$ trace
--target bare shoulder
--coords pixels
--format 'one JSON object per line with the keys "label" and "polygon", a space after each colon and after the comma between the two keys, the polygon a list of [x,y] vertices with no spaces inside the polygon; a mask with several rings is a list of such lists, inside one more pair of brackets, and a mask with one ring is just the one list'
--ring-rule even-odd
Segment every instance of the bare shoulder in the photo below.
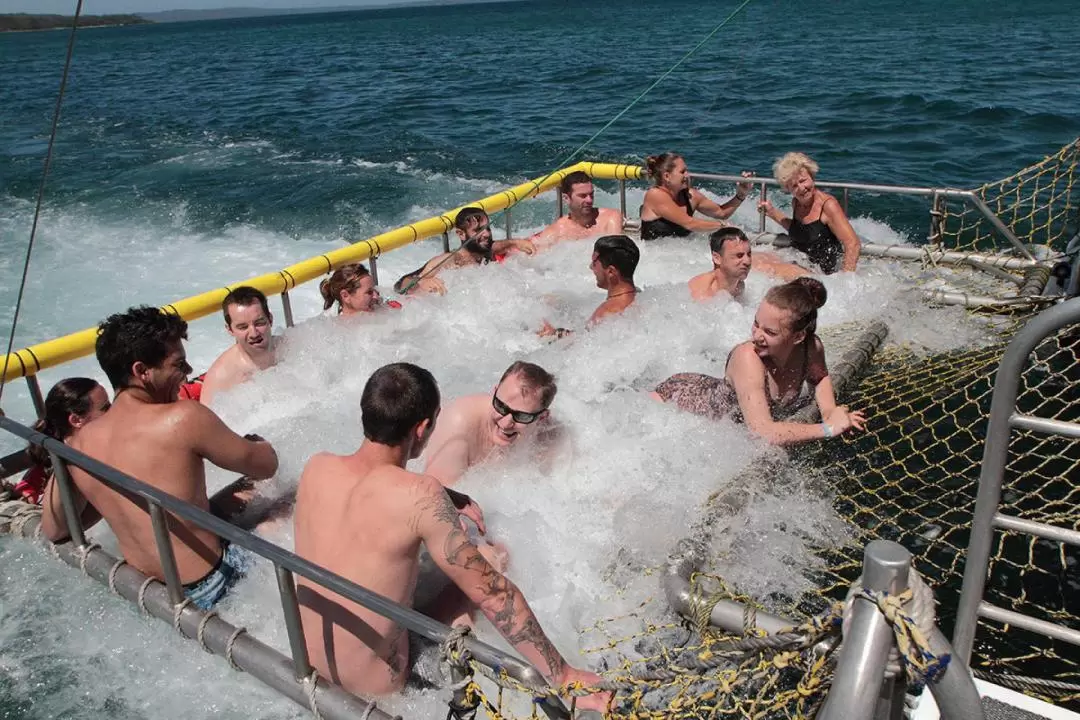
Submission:
{"label": "bare shoulder", "polygon": [[428,261],[424,266],[421,272],[422,274],[426,275],[442,263],[454,253],[445,252],[437,255]]}
{"label": "bare shoulder", "polygon": [[728,375],[761,375],[764,371],[764,365],[761,359],[757,354],[751,342],[744,342],[734,348],[731,352],[729,370]]}
{"label": "bare shoulder", "polygon": [[831,194],[822,192],[823,197],[821,209],[821,215],[828,217],[846,217],[841,205],[837,198]]}

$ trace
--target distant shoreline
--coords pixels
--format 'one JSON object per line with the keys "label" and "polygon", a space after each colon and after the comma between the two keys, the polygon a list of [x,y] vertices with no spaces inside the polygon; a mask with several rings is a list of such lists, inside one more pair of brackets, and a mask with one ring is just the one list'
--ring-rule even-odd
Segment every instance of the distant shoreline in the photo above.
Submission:
{"label": "distant shoreline", "polygon": [[[73,20],[73,16],[68,16],[48,14],[37,14],[20,13],[16,14],[0,14],[0,32],[32,32],[70,28]],[[98,15],[80,16],[78,28],[114,27],[132,25],[140,25],[153,24],[153,21],[135,14],[115,14],[111,15]]]}

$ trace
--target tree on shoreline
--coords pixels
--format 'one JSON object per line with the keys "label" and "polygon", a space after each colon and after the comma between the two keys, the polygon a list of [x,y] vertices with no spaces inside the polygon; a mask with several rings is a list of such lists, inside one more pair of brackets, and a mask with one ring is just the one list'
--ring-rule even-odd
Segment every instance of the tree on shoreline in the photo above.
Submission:
{"label": "tree on shoreline", "polygon": [[[70,27],[72,23],[72,16],[54,15],[20,14],[0,14],[0,32],[43,30],[66,27]],[[152,22],[137,15],[117,15],[80,16],[79,23],[80,27],[146,24]]]}

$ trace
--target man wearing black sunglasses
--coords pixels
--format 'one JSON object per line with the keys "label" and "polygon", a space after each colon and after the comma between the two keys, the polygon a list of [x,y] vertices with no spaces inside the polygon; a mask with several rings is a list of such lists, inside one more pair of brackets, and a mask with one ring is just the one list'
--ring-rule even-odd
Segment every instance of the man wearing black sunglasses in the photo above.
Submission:
{"label": "man wearing black sunglasses", "polygon": [[454,484],[468,468],[492,458],[517,441],[521,434],[546,419],[557,389],[553,376],[538,365],[518,360],[507,369],[491,394],[472,395],[459,398],[445,408],[430,442],[426,460],[425,473],[432,475],[448,486]]}

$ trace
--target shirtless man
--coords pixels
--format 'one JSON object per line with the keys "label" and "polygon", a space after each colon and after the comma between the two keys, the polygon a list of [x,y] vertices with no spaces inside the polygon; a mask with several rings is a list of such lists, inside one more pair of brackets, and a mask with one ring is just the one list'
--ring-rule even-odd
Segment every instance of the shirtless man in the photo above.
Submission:
{"label": "shirtless man", "polygon": [[483,462],[512,444],[537,421],[546,420],[557,389],[553,376],[538,365],[517,360],[506,370],[491,394],[470,395],[457,399],[446,408],[430,441],[424,472],[436,478],[446,486],[452,486],[468,468]]}
{"label": "shirtless man", "polygon": [[530,239],[493,240],[489,217],[483,209],[475,207],[465,207],[455,217],[455,231],[461,243],[457,250],[437,255],[420,268],[403,276],[394,285],[394,290],[400,294],[429,293],[446,294],[445,284],[436,276],[443,271],[468,266],[485,264],[504,255],[513,248],[529,254],[536,251]]}
{"label": "shirtless man", "polygon": [[[116,391],[111,410],[82,428],[72,443],[73,448],[195,506],[224,515],[223,504],[242,505],[250,488],[248,482],[231,485],[211,500],[207,497],[204,461],[257,480],[270,477],[277,471],[277,456],[270,444],[254,436],[241,437],[228,428],[211,410],[196,402],[176,399],[178,390],[190,371],[182,341],[186,339],[187,323],[177,315],[144,305],[109,317],[100,325],[96,348],[97,359]],[[199,608],[210,609],[243,574],[251,560],[247,551],[223,541],[214,534],[175,517],[169,517],[170,538],[184,592]],[[72,464],[70,469],[75,488],[77,512],[91,525],[103,516],[116,536],[123,558],[136,569],[160,580],[164,578],[147,505],[116,491]],[[60,503],[53,503],[51,492],[42,510],[42,532],[55,543],[70,536]]]}
{"label": "shirtless man", "polygon": [[221,304],[227,332],[235,338],[235,344],[217,358],[204,376],[199,401],[208,406],[216,395],[248,380],[257,372],[271,367],[275,362],[272,332],[273,317],[269,310],[266,297],[260,290],[247,286],[240,286],[230,291]]}
{"label": "shirtless man", "polygon": [[612,235],[622,233],[624,217],[615,209],[594,207],[594,189],[592,181],[588,174],[582,171],[576,171],[567,175],[560,183],[560,188],[565,204],[568,208],[568,214],[560,218],[535,235],[531,239],[538,250],[549,248],[562,241],[575,240],[602,235]]}
{"label": "shirtless man", "polygon": [[748,239],[741,229],[734,227],[725,227],[710,234],[710,246],[714,270],[693,277],[689,282],[689,286],[692,298],[697,301],[703,301],[722,293],[727,293],[731,298],[740,299],[745,287],[745,280],[749,273],[752,263],[752,250]]}
{"label": "shirtless man", "polygon": [[[589,318],[587,326],[592,326],[612,315],[620,314],[633,303],[639,290],[633,283],[633,276],[640,258],[640,252],[633,240],[625,235],[609,235],[597,239],[595,243],[590,266],[595,278],[597,287],[607,291],[607,297]],[[564,328],[556,328],[545,320],[538,334],[541,337],[564,337],[574,331]]]}
{"label": "shirtless man", "polygon": [[[421,454],[434,429],[440,406],[438,386],[429,372],[412,364],[400,363],[380,367],[367,382],[360,401],[365,439],[359,449],[349,457],[321,453],[310,459],[299,482],[295,516],[295,547],[298,555],[403,605],[412,606],[419,579],[419,555],[422,544],[460,593],[451,588],[439,598],[434,617],[456,616],[464,599],[476,605],[514,648],[556,688],[574,680],[589,685],[599,680],[595,674],[570,667],[545,634],[518,587],[492,567],[471,542],[460,521],[459,512],[447,491],[434,477],[406,472],[405,463]],[[298,576],[298,596],[310,661],[320,673],[352,693],[382,695],[401,690],[408,676],[409,650],[406,630],[388,619]],[[578,707],[605,710],[609,695],[596,695],[579,699]]]}

